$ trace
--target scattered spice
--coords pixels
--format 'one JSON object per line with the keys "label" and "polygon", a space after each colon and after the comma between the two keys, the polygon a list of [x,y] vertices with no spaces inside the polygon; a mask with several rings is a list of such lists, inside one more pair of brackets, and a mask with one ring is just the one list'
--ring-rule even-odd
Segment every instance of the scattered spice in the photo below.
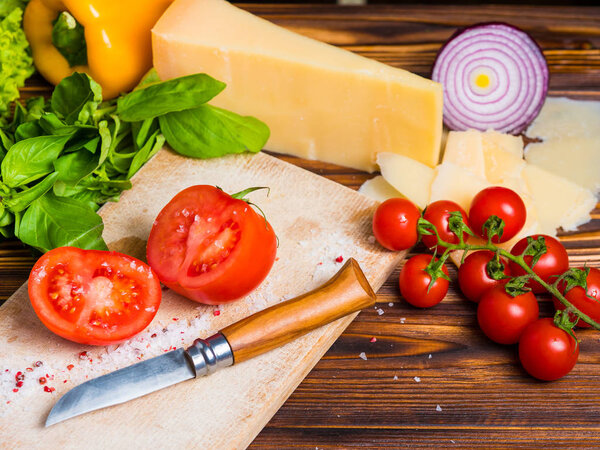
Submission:
{"label": "scattered spice", "polygon": [[151,336],[151,338],[156,338],[157,336],[156,332],[155,334],[154,332]]}
{"label": "scattered spice", "polygon": [[56,390],[55,389],[54,387],[44,386],[44,391],[50,393]]}
{"label": "scattered spice", "polygon": [[73,364],[68,364],[66,368],[70,371],[71,370],[75,367],[74,366]]}
{"label": "scattered spice", "polygon": [[376,337],[372,337],[370,340],[371,343],[373,343],[377,341]]}
{"label": "scattered spice", "polygon": [[16,384],[17,387],[19,388],[23,386],[23,381],[18,381]]}
{"label": "scattered spice", "polygon": [[47,378],[45,377],[40,377],[38,381],[39,381],[39,383],[43,385],[44,384],[46,384],[47,380]]}
{"label": "scattered spice", "polygon": [[177,321],[180,319],[176,318],[172,318],[173,321]]}
{"label": "scattered spice", "polygon": [[41,361],[37,361],[33,364],[37,367],[39,367],[43,366],[43,362]]}
{"label": "scattered spice", "polygon": [[219,316],[221,312],[219,311],[221,310],[214,310],[213,313],[214,316]]}
{"label": "scattered spice", "polygon": [[19,391],[19,389],[15,388],[13,390],[14,394],[15,393]]}
{"label": "scattered spice", "polygon": [[89,357],[89,355],[87,351],[83,351],[79,353],[79,357],[81,360],[88,359]]}
{"label": "scattered spice", "polygon": [[24,372],[18,371],[15,375],[15,379],[17,382],[22,381],[25,379],[25,374],[22,373]]}
{"label": "scattered spice", "polygon": [[344,260],[343,256],[339,255],[341,256],[339,256],[334,260],[338,263],[344,262],[342,261]]}
{"label": "scattered spice", "polygon": [[29,367],[28,366],[25,370],[28,372],[33,372],[33,368]]}

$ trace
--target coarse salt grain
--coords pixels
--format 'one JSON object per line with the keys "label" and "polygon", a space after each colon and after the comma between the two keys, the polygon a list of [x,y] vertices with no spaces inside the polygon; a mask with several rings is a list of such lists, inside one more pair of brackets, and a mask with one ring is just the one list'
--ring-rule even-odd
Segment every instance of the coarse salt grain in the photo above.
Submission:
{"label": "coarse salt grain", "polygon": [[431,359],[432,358],[432,354],[429,354],[428,357],[428,359]]}
{"label": "coarse salt grain", "polygon": [[401,319],[400,317],[400,323],[403,324],[405,323],[406,318],[402,317]]}
{"label": "coarse salt grain", "polygon": [[415,375],[414,380],[415,382],[420,383],[421,381],[420,377],[416,376]]}
{"label": "coarse salt grain", "polygon": [[378,315],[382,315],[384,314],[384,310],[380,308],[378,308],[377,311]]}
{"label": "coarse salt grain", "polygon": [[365,352],[361,352],[359,355],[360,358],[364,360],[367,360],[367,356],[366,356]]}
{"label": "coarse salt grain", "polygon": [[389,302],[388,305],[389,307],[393,307],[394,303],[393,305],[393,302]]}
{"label": "coarse salt grain", "polygon": [[441,406],[439,405],[436,406],[436,411],[439,412],[443,411],[442,410]]}
{"label": "coarse salt grain", "polygon": [[395,380],[395,381],[399,379],[397,375],[394,375],[393,380]]}

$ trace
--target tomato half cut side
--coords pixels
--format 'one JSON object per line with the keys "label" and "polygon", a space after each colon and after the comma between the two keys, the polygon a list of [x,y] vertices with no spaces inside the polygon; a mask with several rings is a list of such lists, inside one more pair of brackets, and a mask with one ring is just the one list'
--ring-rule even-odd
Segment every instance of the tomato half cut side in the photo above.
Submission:
{"label": "tomato half cut side", "polygon": [[145,329],[155,316],[161,301],[161,288],[158,278],[149,266],[136,258],[116,252],[92,250],[83,250],[73,247],[60,247],[47,252],[36,263],[31,271],[28,283],[29,297],[34,310],[44,325],[54,333],[66,339],[83,344],[101,345],[114,344],[125,340]]}
{"label": "tomato half cut side", "polygon": [[250,293],[266,278],[275,260],[277,245],[276,237],[271,225],[246,202],[232,197],[214,186],[199,185],[187,188],[176,195],[163,209],[156,218],[149,237],[147,249],[148,262],[165,285],[186,297],[205,304],[219,304],[238,299]]}

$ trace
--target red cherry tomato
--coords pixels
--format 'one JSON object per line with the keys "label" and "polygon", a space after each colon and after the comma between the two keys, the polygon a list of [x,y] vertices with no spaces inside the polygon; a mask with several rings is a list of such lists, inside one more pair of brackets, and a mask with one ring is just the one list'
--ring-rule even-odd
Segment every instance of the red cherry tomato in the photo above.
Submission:
{"label": "red cherry tomato", "polygon": [[479,325],[484,334],[493,341],[502,344],[514,344],[518,342],[520,336],[525,328],[531,323],[537,320],[539,316],[539,308],[538,303],[533,293],[529,292],[513,297],[505,291],[504,286],[497,286],[486,292],[482,297],[477,310],[477,316]]}
{"label": "red cherry tomato", "polygon": [[161,301],[161,288],[158,278],[149,266],[135,258],[115,252],[92,250],[83,250],[73,247],[60,247],[45,253],[36,263],[31,271],[28,283],[29,297],[34,310],[44,325],[54,333],[66,339],[83,344],[104,345],[120,342],[142,331],[154,318]]}
{"label": "red cherry tomato", "polygon": [[[448,280],[442,278],[438,278],[429,289],[432,277],[424,270],[432,260],[433,256],[425,254],[420,254],[410,258],[405,264],[401,271],[399,281],[400,290],[401,294],[407,302],[414,306],[424,308],[434,306],[441,302],[447,293],[449,284]],[[444,274],[448,277],[448,271],[443,264],[441,267]]]}
{"label": "red cherry tomato", "polygon": [[[533,235],[532,238],[536,239],[540,236],[544,237],[547,252],[541,256],[532,269],[532,270],[546,282],[552,284],[556,279],[555,275],[559,275],[568,270],[569,266],[568,255],[563,245],[556,239],[547,235]],[[523,238],[516,243],[511,250],[511,254],[516,256],[521,255],[528,245],[527,238]],[[534,280],[530,280],[527,284],[535,293],[542,293],[546,291],[544,287]],[[511,261],[510,268],[514,276],[519,276],[527,273],[522,267]],[[526,263],[530,268],[533,257],[529,255],[523,257]]]}
{"label": "red cherry tomato", "polygon": [[[506,283],[508,279],[495,280],[489,276],[487,269],[487,265],[495,256],[494,252],[485,250],[480,250],[469,254],[462,265],[459,267],[458,274],[459,287],[467,299],[477,303],[485,292],[498,285],[502,285]],[[502,273],[507,276],[511,275],[508,262],[501,257],[501,262],[503,266]]]}
{"label": "red cherry tomato", "polygon": [[417,223],[420,216],[420,211],[413,203],[406,199],[398,198],[393,198],[387,200],[378,206],[374,214],[373,221],[373,233],[378,242],[384,247],[389,250],[396,251],[408,249],[415,245],[418,239]]}
{"label": "red cherry tomato", "polygon": [[256,288],[266,277],[274,263],[277,245],[274,231],[268,222],[243,200],[235,199],[214,186],[200,185],[190,187],[178,193],[162,210],[157,217],[151,230],[147,247],[147,260],[164,284],[187,298],[206,304],[219,304],[243,297]]}
{"label": "red cherry tomato", "polygon": [[502,219],[505,224],[501,238],[495,237],[491,240],[495,243],[500,243],[508,241],[513,237],[521,230],[525,223],[527,214],[525,204],[517,193],[507,188],[501,187],[490,187],[481,191],[473,198],[469,212],[469,219],[473,232],[487,240],[487,231],[483,231],[483,226],[490,216],[495,215]]}
{"label": "red cherry tomato", "polygon": [[[565,295],[566,299],[578,309],[595,321],[600,323],[600,270],[596,268],[590,268],[590,271],[586,278],[587,288],[587,295],[593,297],[593,299],[586,296],[586,291],[581,287],[575,287],[569,290]],[[557,309],[564,310],[565,306],[555,298],[553,303]],[[577,326],[585,328],[591,328],[591,325],[579,319]],[[560,282],[559,287],[562,293],[564,290],[564,286]]]}
{"label": "red cherry tomato", "polygon": [[[459,244],[459,237],[451,231],[448,226],[448,221],[451,212],[458,211],[461,215],[465,224],[468,226],[468,220],[466,212],[456,203],[451,201],[441,200],[432,203],[428,205],[424,213],[424,218],[434,225],[441,239],[445,242],[452,244]],[[433,235],[422,235],[422,242],[430,249],[440,254],[445,250],[446,246],[437,246],[437,239],[434,233]],[[464,242],[466,242],[469,236],[467,233],[463,233]]]}
{"label": "red cherry tomato", "polygon": [[524,369],[532,376],[541,380],[550,381],[559,379],[568,374],[576,364],[579,353],[579,347],[573,337],[563,330],[555,326],[552,318],[544,318],[536,321],[527,326],[521,336],[519,343],[519,358]]}

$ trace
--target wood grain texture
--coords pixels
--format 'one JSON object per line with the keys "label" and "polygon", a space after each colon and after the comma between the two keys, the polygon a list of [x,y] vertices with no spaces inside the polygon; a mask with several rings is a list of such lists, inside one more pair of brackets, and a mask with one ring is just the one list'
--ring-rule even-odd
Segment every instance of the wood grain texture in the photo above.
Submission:
{"label": "wood grain texture", "polygon": [[[431,310],[416,310],[402,301],[397,285],[398,268],[377,293],[382,314],[373,308],[363,311],[340,337],[253,442],[252,448],[468,448],[548,447],[552,448],[599,447],[600,427],[598,416],[600,373],[600,334],[588,330],[577,333],[582,341],[579,363],[568,377],[555,383],[540,383],[526,376],[518,364],[515,347],[495,345],[487,340],[476,327],[476,309],[452,287],[447,299]],[[481,21],[502,20],[516,25],[531,33],[542,46],[551,71],[550,95],[567,95],[574,98],[600,100],[600,8],[505,5],[382,5],[362,7],[337,7],[333,5],[255,5],[245,8],[292,30],[427,76],[438,48],[458,27]],[[600,207],[594,211],[594,219],[577,233],[561,234],[572,264],[600,267]],[[17,242],[0,243],[0,298],[7,298],[26,278],[34,259]],[[355,189],[372,175],[322,163],[282,155],[282,159]],[[24,95],[47,94],[47,86],[39,79],[32,80]],[[542,314],[551,315],[552,307],[548,298],[540,297]],[[368,360],[357,357],[364,351]]]}

